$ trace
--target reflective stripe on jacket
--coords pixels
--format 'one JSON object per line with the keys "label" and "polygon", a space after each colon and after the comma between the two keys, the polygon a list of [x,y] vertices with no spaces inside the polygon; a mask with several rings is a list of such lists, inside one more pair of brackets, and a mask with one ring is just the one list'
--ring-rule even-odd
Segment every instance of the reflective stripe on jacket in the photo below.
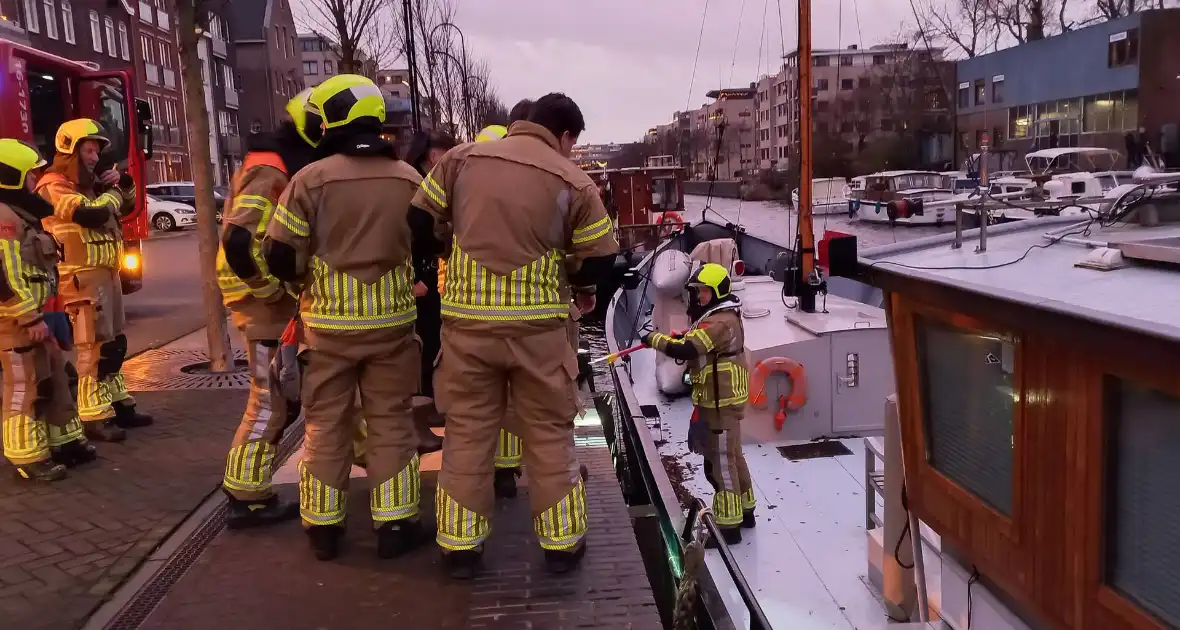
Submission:
{"label": "reflective stripe on jacket", "polygon": [[289,182],[285,164],[276,152],[260,152],[248,153],[243,164],[235,175],[223,217],[224,229],[232,225],[248,230],[252,236],[249,254],[258,273],[252,278],[240,278],[229,265],[225,256],[224,245],[219,246],[217,262],[217,275],[224,302],[228,307],[250,297],[266,300],[283,289],[281,282],[269,272],[261,250],[261,245],[277,201]]}
{"label": "reflective stripe on jacket", "polygon": [[43,230],[36,219],[17,208],[0,203],[0,271],[3,275],[0,279],[0,319],[14,321],[23,327],[40,320],[43,307],[56,290],[56,277],[57,247],[52,237]]}
{"label": "reflective stripe on jacket", "polygon": [[657,351],[666,352],[669,346],[682,344],[693,345],[699,357],[689,371],[692,385],[691,397],[695,407],[716,408],[743,405],[748,401],[749,375],[744,346],[744,333],[740,317],[740,306],[735,303],[725,303],[706,311],[679,340],[658,332],[651,336],[651,344]]}
{"label": "reflective stripe on jacket", "polygon": [[[120,269],[122,260],[122,235],[119,216],[133,201],[114,188],[100,195],[89,195],[78,189],[76,184],[60,173],[47,173],[37,182],[37,192],[54,207],[54,216],[42,220],[45,227],[62,247],[63,252],[59,267],[60,274],[70,274],[84,269],[101,268]],[[110,219],[102,228],[85,228],[73,222],[74,212],[80,207],[105,207],[110,211]]]}

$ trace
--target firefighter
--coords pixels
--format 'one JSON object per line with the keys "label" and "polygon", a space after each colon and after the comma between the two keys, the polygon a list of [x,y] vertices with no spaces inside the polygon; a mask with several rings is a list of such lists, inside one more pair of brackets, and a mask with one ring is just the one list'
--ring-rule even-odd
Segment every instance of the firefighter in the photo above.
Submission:
{"label": "firefighter", "polygon": [[58,248],[52,237],[42,228],[41,219],[53,216],[53,207],[33,192],[36,181],[35,171],[46,164],[35,148],[16,140],[3,138],[0,142],[0,270],[0,366],[3,376],[3,400],[2,439],[4,456],[13,464],[19,478],[34,481],[57,481],[67,476],[66,468],[92,461],[96,458],[95,448],[87,442],[73,401],[70,396],[66,360],[43,316],[43,307],[56,291]]}
{"label": "firefighter", "polygon": [[297,302],[278,279],[268,271],[260,248],[277,201],[293,176],[309,163],[322,133],[321,120],[305,110],[310,90],[304,90],[286,104],[287,117],[274,132],[250,136],[247,157],[235,175],[225,210],[217,266],[219,286],[233,322],[245,338],[251,382],[249,398],[227,458],[223,488],[230,498],[227,526],[237,528],[265,524],[296,517],[299,504],[280,500],[271,487],[272,465],[283,430],[300,413],[298,404],[290,405],[281,390],[278,373],[272,379],[272,367],[282,334],[297,313]]}
{"label": "firefighter", "polygon": [[715,489],[712,510],[726,542],[733,545],[742,541],[740,527],[754,528],[755,497],[741,443],[740,426],[748,396],[749,375],[744,353],[744,331],[740,314],[740,302],[732,293],[730,276],[723,266],[709,262],[690,275],[688,314],[693,323],[685,334],[673,337],[657,332],[644,334],[641,342],[675,359],[691,363],[692,398],[694,409],[689,442],[689,450],[704,455],[706,476]]}
{"label": "firefighter", "polygon": [[352,461],[352,414],[358,389],[362,411],[367,421],[367,475],[370,482],[370,506],[382,559],[400,555],[422,541],[423,528],[418,519],[419,461],[410,403],[418,379],[405,376],[419,373],[419,349],[412,330],[416,312],[412,287],[411,240],[407,217],[410,202],[421,179],[411,166],[395,158],[392,146],[380,137],[386,103],[377,85],[361,75],[336,75],[312,89],[307,109],[321,118],[325,131],[313,163],[294,176],[269,222],[263,248],[268,267],[278,279],[302,286],[299,309],[307,348],[302,394],[305,413],[306,453],[299,465],[300,513],[315,555],[320,561],[337,557],[346,514],[346,498]]}
{"label": "firefighter", "polygon": [[[573,422],[576,411],[577,360],[567,337],[570,291],[592,294],[595,283],[608,272],[619,247],[592,181],[568,159],[585,124],[579,107],[565,95],[556,93],[538,99],[528,120],[514,123],[507,138],[494,142],[467,143],[450,151],[424,179],[413,204],[428,211],[425,222],[454,225],[443,302],[442,354],[434,379],[440,410],[447,418],[447,442],[436,495],[437,541],[444,554],[444,563],[452,577],[470,580],[478,570],[494,504],[492,481],[495,436],[504,413],[509,388],[524,446],[523,460],[530,473],[530,496],[534,525],[550,571],[561,573],[574,569],[585,552],[585,490],[574,455]],[[569,276],[561,270],[567,253],[572,254]]]}
{"label": "firefighter", "polygon": [[150,425],[153,418],[137,411],[135,401],[127,391],[121,370],[127,350],[120,269],[123,245],[120,218],[134,209],[135,185],[130,175],[112,168],[96,172],[102,150],[110,144],[96,121],[89,119],[75,119],[60,125],[55,138],[56,155],[46,174],[37,181],[37,192],[54,207],[54,215],[43,220],[45,226],[61,246],[64,253],[58,267],[60,300],[73,324],[79,378],[77,405],[87,438],[97,441],[119,442],[126,438],[124,429]]}

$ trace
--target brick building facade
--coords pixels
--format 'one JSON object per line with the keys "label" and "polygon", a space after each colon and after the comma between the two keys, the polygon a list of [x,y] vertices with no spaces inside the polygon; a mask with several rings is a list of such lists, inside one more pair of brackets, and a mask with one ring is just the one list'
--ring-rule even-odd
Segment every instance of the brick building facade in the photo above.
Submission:
{"label": "brick building facade", "polygon": [[285,106],[304,86],[301,52],[298,44],[295,24],[288,0],[257,0],[253,2],[233,2],[228,10],[234,29],[232,34],[242,86],[251,86],[242,92],[241,111],[242,134],[274,129],[285,116]]}

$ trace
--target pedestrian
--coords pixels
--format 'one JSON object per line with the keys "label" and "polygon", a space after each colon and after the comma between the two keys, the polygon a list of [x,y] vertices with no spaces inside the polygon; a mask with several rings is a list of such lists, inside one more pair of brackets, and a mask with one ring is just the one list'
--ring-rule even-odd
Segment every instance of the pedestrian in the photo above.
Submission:
{"label": "pedestrian", "polygon": [[251,391],[228,455],[222,488],[229,497],[228,527],[235,529],[272,523],[296,517],[299,504],[280,499],[272,487],[273,462],[284,428],[298,417],[298,398],[292,405],[283,394],[280,381],[271,369],[285,329],[297,314],[297,302],[282,282],[268,270],[260,248],[276,204],[293,176],[309,164],[322,133],[321,120],[305,111],[310,90],[304,90],[286,104],[287,117],[273,132],[250,135],[244,163],[235,173],[223,213],[221,240],[217,261],[217,276],[224,303],[245,341]]}
{"label": "pedestrian", "polygon": [[[530,499],[536,532],[550,570],[559,573],[575,569],[584,553],[586,522],[584,487],[574,455],[573,424],[576,408],[578,364],[568,334],[570,292],[593,293],[595,283],[609,271],[619,246],[593,183],[568,157],[585,125],[580,108],[566,95],[554,93],[537,100],[527,121],[514,123],[507,137],[494,142],[468,143],[449,151],[423,180],[413,203],[430,215],[414,219],[454,225],[442,303],[443,322],[441,359],[434,378],[440,410],[447,418],[447,442],[436,495],[437,537],[449,573],[455,578],[472,579],[480,563],[494,505],[493,464],[497,431],[506,410],[509,389],[515,406],[516,423],[523,439],[523,459],[530,476]],[[568,274],[561,270],[567,254],[572,254]]]}
{"label": "pedestrian", "polygon": [[421,179],[411,166],[394,157],[393,147],[381,137],[386,102],[375,82],[355,74],[334,75],[312,90],[307,109],[320,117],[325,131],[312,163],[292,178],[269,223],[263,247],[266,264],[277,278],[301,287],[299,313],[305,339],[305,370],[302,392],[305,417],[305,455],[299,465],[300,513],[316,558],[327,561],[338,555],[346,514],[346,498],[353,459],[351,419],[359,387],[360,406],[367,422],[367,472],[370,485],[370,507],[382,559],[400,555],[422,541],[423,528],[419,520],[419,458],[410,405],[416,386],[420,357],[413,330],[415,314],[408,207]]}
{"label": "pedestrian", "polygon": [[33,481],[55,481],[67,477],[67,469],[96,459],[95,449],[87,442],[70,392],[65,357],[45,319],[44,305],[56,294],[58,248],[52,237],[42,228],[41,219],[53,216],[53,207],[33,192],[37,179],[36,170],[47,165],[35,148],[17,140],[4,138],[0,143],[0,312],[0,368],[3,380],[2,440],[4,457],[15,466],[18,478]]}
{"label": "pedestrian", "polygon": [[706,477],[715,489],[712,505],[714,516],[727,544],[741,543],[741,527],[754,528],[755,499],[750,476],[741,445],[740,426],[748,396],[749,376],[744,347],[744,330],[740,314],[740,302],[733,294],[728,270],[720,265],[708,262],[690,276],[688,314],[693,323],[685,334],[674,337],[657,332],[647,333],[641,338],[642,343],[677,360],[690,363],[694,411],[690,426],[689,449],[704,456]]}
{"label": "pedestrian", "polygon": [[135,401],[126,388],[122,368],[127,352],[120,271],[123,245],[120,218],[133,211],[136,198],[135,183],[131,175],[115,168],[100,166],[100,152],[110,144],[96,121],[89,119],[75,119],[62,124],[55,135],[56,153],[52,164],[37,182],[37,192],[54,207],[54,216],[43,219],[43,223],[62,248],[59,291],[61,301],[72,322],[79,377],[77,405],[87,438],[97,441],[119,442],[127,437],[124,429],[151,425],[152,417],[137,411]]}

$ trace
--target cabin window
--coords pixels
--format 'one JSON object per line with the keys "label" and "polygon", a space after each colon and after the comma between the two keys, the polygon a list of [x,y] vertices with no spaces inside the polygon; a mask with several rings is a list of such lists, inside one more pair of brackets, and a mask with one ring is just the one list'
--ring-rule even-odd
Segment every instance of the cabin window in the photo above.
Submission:
{"label": "cabin window", "polygon": [[1180,626],[1180,565],[1174,560],[1180,556],[1180,537],[1176,536],[1175,526],[1180,515],[1180,495],[1177,491],[1175,465],[1180,459],[1180,398],[1121,379],[1108,377],[1105,390],[1107,437],[1105,558],[1104,579],[1107,584],[1172,627]]}
{"label": "cabin window", "polygon": [[970,107],[970,88],[968,84],[964,83],[959,85],[957,95],[958,107],[965,108]]}
{"label": "cabin window", "polygon": [[1138,29],[1136,28],[1110,35],[1108,39],[1108,67],[1113,68],[1132,65],[1138,63],[1139,36]]}
{"label": "cabin window", "polygon": [[1002,514],[1010,516],[1013,502],[1014,414],[1020,386],[1015,379],[1016,341],[1001,333],[961,329],[917,315],[914,323],[916,333],[920,383],[928,459],[931,467]]}
{"label": "cabin window", "polygon": [[1004,89],[1005,83],[1003,78],[993,78],[992,85],[992,103],[1004,103]]}
{"label": "cabin window", "polygon": [[974,83],[974,105],[978,106],[986,104],[986,83],[984,79],[977,79]]}

